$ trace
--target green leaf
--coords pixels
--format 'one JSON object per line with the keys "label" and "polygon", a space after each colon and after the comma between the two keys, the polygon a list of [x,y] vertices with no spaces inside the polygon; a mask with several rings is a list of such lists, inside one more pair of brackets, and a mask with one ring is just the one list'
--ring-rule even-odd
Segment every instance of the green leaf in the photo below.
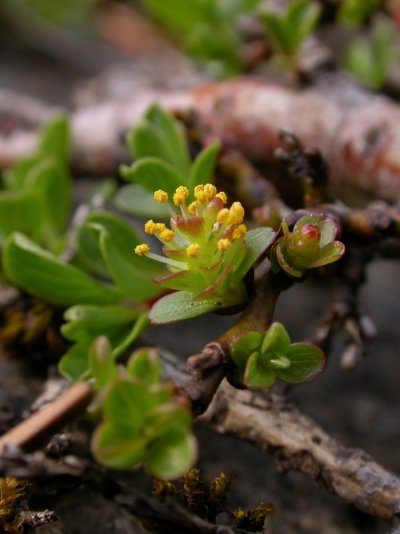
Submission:
{"label": "green leaf", "polygon": [[99,231],[106,231],[111,238],[116,248],[128,259],[138,266],[140,269],[149,271],[154,270],[153,262],[146,258],[137,258],[134,252],[134,248],[142,241],[129,224],[121,218],[112,213],[104,211],[97,211],[88,215],[85,222],[79,229],[77,233],[77,240],[79,260],[83,266],[90,271],[105,276],[111,276],[103,255],[99,240]]}
{"label": "green leaf", "polygon": [[182,476],[194,465],[197,455],[197,445],[193,435],[184,428],[178,426],[167,431],[158,439],[151,443],[146,452],[144,463],[149,470],[157,477],[163,479],[174,479]]}
{"label": "green leaf", "polygon": [[158,437],[172,426],[179,426],[180,428],[189,430],[192,425],[192,416],[189,410],[177,404],[172,399],[172,401],[157,405],[148,413],[144,424],[146,436],[152,440]]}
{"label": "green leaf", "polygon": [[39,195],[34,191],[4,191],[0,193],[0,245],[2,245],[8,236],[15,231],[21,232],[29,236],[35,241],[40,240],[43,234],[43,213],[42,206]]}
{"label": "green leaf", "polygon": [[221,299],[216,297],[208,299],[197,299],[194,293],[186,291],[179,291],[165,296],[156,301],[149,313],[149,318],[152,324],[162,324],[192,318],[223,307]]}
{"label": "green leaf", "polygon": [[284,238],[281,238],[280,240],[274,248],[275,259],[276,259],[279,266],[282,269],[288,274],[294,277],[299,278],[303,276],[304,272],[299,270],[295,269],[287,262],[285,254],[286,247]]}
{"label": "green leaf", "polygon": [[262,14],[262,19],[265,24],[270,37],[279,50],[287,54],[291,54],[293,52],[292,48],[292,44],[290,32],[290,29],[287,25],[285,20],[274,13],[267,12]]}
{"label": "green leaf", "polygon": [[231,350],[231,354],[232,358],[236,365],[240,368],[244,368],[250,355],[260,347],[262,342],[263,338],[262,334],[258,332],[252,332],[244,336],[239,339],[233,346]]}
{"label": "green leaf", "polygon": [[60,373],[71,382],[79,381],[88,370],[88,352],[92,339],[87,337],[82,337],[79,341],[72,346],[62,357],[58,366]]}
{"label": "green leaf", "polygon": [[64,230],[65,225],[69,214],[71,199],[71,181],[65,166],[54,157],[49,155],[41,159],[30,171],[25,178],[23,186],[24,189],[31,189],[37,192],[41,199],[44,214],[43,218],[46,223],[47,231],[50,239],[54,238],[54,235]]}
{"label": "green leaf", "polygon": [[68,308],[64,314],[64,320],[68,322],[62,326],[61,331],[64,336],[69,339],[77,342],[83,334],[91,337],[95,337],[113,332],[121,327],[132,324],[140,313],[135,309],[117,305],[105,305],[101,306],[97,305],[78,305]]}
{"label": "green leaf", "polygon": [[162,373],[162,367],[160,358],[159,358],[156,350],[149,348],[145,349],[140,349],[134,352],[127,364],[127,371],[133,376],[140,380],[147,385],[152,385],[160,382]]}
{"label": "green leaf", "polygon": [[167,219],[171,216],[166,205],[154,201],[153,194],[139,184],[129,184],[119,189],[114,200],[116,207],[122,211],[131,215],[144,218]]}
{"label": "green leaf", "polygon": [[160,159],[148,157],[138,160],[130,166],[122,165],[120,171],[122,176],[125,180],[137,183],[143,186],[151,193],[160,189],[166,191],[171,199],[177,187],[183,184],[183,180],[181,177],[170,164],[166,163]]}
{"label": "green leaf", "polygon": [[261,346],[260,354],[265,354],[269,352],[274,352],[278,353],[285,355],[290,348],[291,345],[290,338],[286,330],[282,324],[278,322],[272,323],[265,336]]}
{"label": "green leaf", "polygon": [[65,164],[52,155],[43,153],[32,157],[17,161],[9,172],[5,176],[6,187],[12,192],[26,193],[30,192],[35,199],[35,202],[40,204],[41,215],[34,226],[41,226],[40,240],[44,238],[52,243],[59,232],[64,229],[70,208],[71,194],[71,180],[66,168]]}
{"label": "green leaf", "polygon": [[145,454],[145,450],[147,443],[147,439],[139,435],[130,428],[118,425],[113,422],[104,422],[96,430],[93,436],[91,446],[92,451],[97,461],[110,468],[115,469],[129,469],[141,462]]}
{"label": "green leaf", "polygon": [[297,0],[288,4],[287,15],[286,19],[291,36],[291,51],[294,52],[299,48],[302,43],[315,29],[319,19],[321,11],[320,6],[316,3],[309,0]]}
{"label": "green leaf", "polygon": [[389,67],[394,58],[395,46],[395,29],[392,22],[384,20],[374,25],[372,35],[370,40],[361,38],[353,40],[351,44],[345,53],[343,62],[345,68],[358,78],[360,82],[376,90],[380,89],[385,82]]}
{"label": "green leaf", "polygon": [[136,159],[151,157],[159,158],[172,166],[180,176],[185,176],[189,173],[190,165],[190,159],[188,150],[184,136],[179,124],[175,119],[157,104],[153,104],[147,111],[143,120],[135,126],[131,133],[127,136],[128,146]]}
{"label": "green leaf", "polygon": [[158,0],[141,0],[141,2],[150,13],[157,19],[168,27],[178,32],[186,33],[197,24],[199,20],[202,20],[207,13],[207,3],[203,0],[193,0],[189,2],[186,0],[164,0],[161,2]]}
{"label": "green leaf", "polygon": [[[73,329],[73,324],[65,324],[61,327],[61,331],[64,336],[71,339],[76,339],[76,343],[72,346],[62,358],[59,365],[60,372],[68,379],[73,382],[87,377],[89,369],[89,364],[88,357],[89,347],[98,336],[105,333],[105,331],[95,332],[95,328],[89,331]],[[114,348],[112,353],[114,361],[119,354],[117,354],[118,349],[130,340],[134,329],[140,318],[138,318],[132,327],[130,324],[124,325],[116,325],[113,327],[109,326],[106,333],[107,337]]]}
{"label": "green leaf", "polygon": [[36,154],[34,155],[25,157],[17,159],[13,164],[11,168],[7,170],[3,173],[3,182],[6,190],[13,191],[19,191],[24,188],[26,178],[29,174],[43,159],[43,154]]}
{"label": "green leaf", "polygon": [[338,260],[342,257],[345,252],[345,245],[339,241],[335,241],[327,245],[320,250],[318,258],[313,261],[309,266],[309,268],[314,268],[326,265],[330,263],[334,262]]}
{"label": "green leaf", "polygon": [[10,281],[30,294],[55,305],[66,306],[82,303],[93,304],[110,304],[118,302],[121,298],[121,294],[111,287],[96,281],[72,265],[65,264],[21,234],[15,233],[8,238],[4,247],[2,261],[3,269],[6,276]]}
{"label": "green leaf", "polygon": [[379,6],[381,0],[343,0],[340,4],[338,15],[338,19],[340,23],[348,26],[355,27],[360,26]]}
{"label": "green leaf", "polygon": [[69,122],[66,116],[61,114],[55,116],[42,127],[40,132],[39,147],[38,149],[40,153],[44,153],[52,155],[62,162],[67,162],[70,154],[70,135]]}
{"label": "green leaf", "polygon": [[137,259],[132,248],[131,250],[131,257],[127,257],[126,251],[118,249],[113,240],[107,231],[100,231],[100,246],[102,254],[108,269],[117,285],[126,297],[138,302],[150,299],[161,293],[160,289],[149,277],[149,273],[146,269],[146,265],[135,265]]}
{"label": "green leaf", "polygon": [[240,265],[236,272],[237,277],[243,278],[249,270],[261,255],[264,251],[265,252],[272,243],[276,234],[271,228],[256,228],[249,231],[246,235],[244,240],[247,247],[248,251],[244,260]]}
{"label": "green leaf", "polygon": [[216,163],[221,145],[219,141],[216,141],[201,151],[191,166],[187,186],[191,192],[197,185],[209,183],[213,183]]}
{"label": "green leaf", "polygon": [[112,347],[110,342],[107,337],[101,336],[94,341],[89,348],[88,355],[89,368],[94,379],[96,389],[101,389],[107,385],[111,380],[117,376],[117,369],[112,352]]}
{"label": "green leaf", "polygon": [[204,276],[199,272],[195,272],[187,270],[183,270],[175,273],[172,273],[159,278],[154,279],[154,282],[164,287],[174,290],[187,291],[192,290],[192,292],[200,291],[204,286]]}
{"label": "green leaf", "polygon": [[291,366],[285,369],[275,369],[274,372],[279,379],[290,383],[298,383],[310,380],[317,374],[322,371],[325,365],[325,355],[323,351],[317,347],[311,344],[301,343],[294,343],[285,355],[290,360]]}
{"label": "green leaf", "polygon": [[250,356],[248,360],[245,368],[244,377],[244,383],[247,388],[255,391],[259,391],[267,388],[271,386],[275,381],[275,373],[270,369],[264,366],[261,360],[260,356],[257,352],[253,352]]}
{"label": "green leaf", "polygon": [[122,427],[126,427],[135,430],[139,430],[143,422],[148,411],[157,405],[159,399],[155,395],[151,395],[145,386],[134,381],[117,378],[108,389],[104,401],[104,416],[106,420],[113,421]]}
{"label": "green leaf", "polygon": [[178,121],[170,114],[157,104],[151,105],[146,113],[146,117],[154,126],[163,142],[164,147],[168,153],[168,160],[176,169],[181,175],[185,176],[189,173],[190,165],[190,157],[186,141],[181,127]]}

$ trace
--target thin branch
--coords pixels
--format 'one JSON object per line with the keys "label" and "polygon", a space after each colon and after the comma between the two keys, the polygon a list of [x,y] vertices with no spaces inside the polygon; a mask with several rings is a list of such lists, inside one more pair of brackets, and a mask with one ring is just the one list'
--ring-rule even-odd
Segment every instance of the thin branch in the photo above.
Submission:
{"label": "thin branch", "polygon": [[365,512],[387,520],[393,519],[400,504],[400,479],[380,466],[365,451],[345,447],[328,435],[322,428],[292,405],[281,399],[274,399],[273,394],[266,397],[235,389],[223,382],[206,414],[200,418],[221,434],[231,434],[251,442],[265,451],[272,452],[277,460],[280,472],[294,469],[302,472],[326,489]]}

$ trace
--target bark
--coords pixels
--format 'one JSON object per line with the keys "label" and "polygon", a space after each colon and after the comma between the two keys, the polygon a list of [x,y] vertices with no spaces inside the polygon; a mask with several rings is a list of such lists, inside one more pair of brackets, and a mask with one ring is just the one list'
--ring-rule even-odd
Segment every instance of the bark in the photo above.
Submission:
{"label": "bark", "polygon": [[365,451],[345,447],[336,441],[319,426],[293,406],[281,399],[274,399],[273,395],[266,397],[234,389],[226,383],[223,383],[208,410],[202,419],[220,433],[231,434],[254,443],[263,450],[273,453],[277,460],[279,469],[283,471],[294,469],[301,471],[331,492],[336,494],[345,501],[352,504],[361,510],[387,520],[395,519],[400,503],[400,479],[380,466]]}
{"label": "bark", "polygon": [[[256,80],[237,80],[219,84],[215,83],[180,92],[138,88],[132,98],[97,104],[75,111],[72,115],[73,143],[73,162],[80,171],[102,174],[116,172],[119,162],[129,160],[124,140],[126,132],[138,121],[150,103],[156,100],[170,110],[183,114],[194,111],[205,142],[214,137],[220,138],[226,148],[238,148],[253,161],[259,163],[272,163],[275,148],[279,145],[278,132],[283,129],[294,132],[305,146],[317,146],[331,165],[333,182],[343,182],[357,186],[375,196],[395,201],[400,198],[400,151],[396,149],[400,143],[400,106],[387,98],[364,92],[336,77],[325,77],[324,82],[312,88],[290,88],[266,81]],[[35,133],[21,129],[0,137],[0,166],[7,166],[19,154],[27,152],[34,145]],[[14,108],[8,106],[8,113]]]}
{"label": "bark", "polygon": [[216,137],[220,138],[226,148],[239,149],[255,163],[271,163],[274,159],[274,151],[280,144],[278,136],[280,130],[286,130],[296,133],[303,145],[318,147],[331,166],[333,183],[346,182],[381,198],[396,200],[400,198],[400,152],[396,149],[400,144],[400,107],[388,99],[357,90],[351,91],[348,85],[337,84],[332,87],[320,87],[308,89],[290,89],[273,83],[251,80],[238,80],[231,82],[203,86],[191,91],[179,93],[144,92],[136,95],[130,100],[108,103],[79,111],[73,117],[75,148],[75,161],[84,168],[96,172],[103,167],[103,172],[115,170],[115,165],[124,155],[124,135],[139,119],[151,101],[157,100],[169,109],[181,113],[193,110],[197,113],[200,126],[206,140]]}

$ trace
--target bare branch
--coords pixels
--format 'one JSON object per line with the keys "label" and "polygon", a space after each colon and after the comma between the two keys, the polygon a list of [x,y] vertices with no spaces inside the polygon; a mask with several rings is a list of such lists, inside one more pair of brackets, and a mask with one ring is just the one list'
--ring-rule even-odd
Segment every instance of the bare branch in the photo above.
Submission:
{"label": "bare branch", "polygon": [[292,405],[281,399],[274,399],[273,395],[265,397],[248,392],[236,390],[224,382],[218,391],[208,411],[200,418],[222,434],[228,433],[254,443],[263,450],[272,452],[277,460],[280,471],[295,469],[301,471],[331,492],[365,512],[387,520],[394,518],[396,510],[400,504],[400,479],[380,466],[365,451],[345,447],[336,441],[311,419],[302,414]]}

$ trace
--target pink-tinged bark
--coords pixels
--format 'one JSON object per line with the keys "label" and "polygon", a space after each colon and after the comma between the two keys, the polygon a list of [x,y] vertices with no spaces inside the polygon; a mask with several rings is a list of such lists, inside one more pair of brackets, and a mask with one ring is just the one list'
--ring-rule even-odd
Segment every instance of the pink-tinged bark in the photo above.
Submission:
{"label": "pink-tinged bark", "polygon": [[[152,89],[137,91],[128,99],[102,103],[75,111],[72,115],[73,143],[73,158],[75,166],[82,171],[103,174],[117,171],[120,162],[129,159],[124,141],[125,134],[141,117],[150,103],[157,101],[171,111],[184,113],[195,110],[205,142],[218,137],[225,147],[241,149],[252,161],[263,163],[274,161],[274,149],[279,145],[278,132],[283,129],[293,131],[305,146],[317,146],[331,165],[333,183],[345,182],[381,198],[396,201],[400,198],[400,106],[387,98],[362,91],[333,77],[331,84],[313,88],[299,89],[285,87],[272,82],[256,80],[240,80],[206,85],[180,92],[159,91]],[[0,137],[0,166],[7,167],[17,155],[29,151],[34,144],[36,133],[19,129]]]}

